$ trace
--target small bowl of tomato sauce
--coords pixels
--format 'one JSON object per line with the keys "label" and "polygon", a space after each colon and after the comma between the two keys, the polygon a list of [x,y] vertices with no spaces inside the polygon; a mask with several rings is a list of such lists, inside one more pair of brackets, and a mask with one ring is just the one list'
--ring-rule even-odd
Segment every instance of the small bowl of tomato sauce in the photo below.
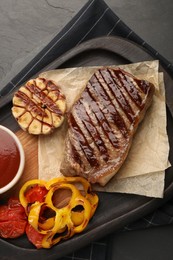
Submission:
{"label": "small bowl of tomato sauce", "polygon": [[2,194],[8,191],[17,183],[21,176],[22,175],[25,163],[25,156],[23,148],[21,143],[17,136],[10,130],[4,126],[0,125],[0,194]]}

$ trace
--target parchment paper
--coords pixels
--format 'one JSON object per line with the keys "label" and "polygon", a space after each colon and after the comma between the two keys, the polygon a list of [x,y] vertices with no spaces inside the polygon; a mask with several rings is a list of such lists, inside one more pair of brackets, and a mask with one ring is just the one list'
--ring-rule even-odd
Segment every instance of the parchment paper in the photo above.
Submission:
{"label": "parchment paper", "polygon": [[[166,115],[165,96],[163,74],[158,73],[158,61],[151,61],[119,66],[139,78],[145,79],[151,82],[155,85],[156,89],[153,101],[143,121],[140,125],[135,135],[128,157],[118,173],[114,177],[104,188],[97,185],[94,186],[94,189],[110,192],[132,193],[142,195],[154,197],[163,197],[165,169],[169,167],[168,157],[169,151],[169,147],[168,138],[166,130]],[[50,179],[61,175],[59,170],[62,159],[64,146],[64,141],[67,129],[66,121],[63,125],[52,134],[48,136],[39,136],[39,143],[38,155],[39,161],[39,179]],[[85,87],[92,74],[99,68],[97,67],[86,67],[84,68],[76,68],[55,70],[42,73],[40,76],[53,80],[57,83],[66,96],[67,102],[67,109],[68,111]]]}

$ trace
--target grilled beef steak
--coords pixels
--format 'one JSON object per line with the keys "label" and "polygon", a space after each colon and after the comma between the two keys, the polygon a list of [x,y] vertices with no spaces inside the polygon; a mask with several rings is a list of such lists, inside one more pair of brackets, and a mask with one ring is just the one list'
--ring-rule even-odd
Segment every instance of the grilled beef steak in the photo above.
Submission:
{"label": "grilled beef steak", "polygon": [[92,183],[99,183],[103,186],[115,175],[125,160],[127,156],[135,132],[146,111],[151,103],[154,92],[154,85],[144,80],[140,80],[128,73],[120,69],[103,68],[95,72],[87,84],[81,96],[73,106],[68,115],[68,121],[69,127],[66,140],[64,155],[64,159],[61,165],[61,172],[66,176],[74,176],[79,175],[84,177]]}

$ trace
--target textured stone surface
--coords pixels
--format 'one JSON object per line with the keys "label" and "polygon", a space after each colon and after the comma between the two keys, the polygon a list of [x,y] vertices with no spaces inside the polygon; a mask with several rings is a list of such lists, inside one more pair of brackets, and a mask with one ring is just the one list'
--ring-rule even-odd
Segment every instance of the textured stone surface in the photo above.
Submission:
{"label": "textured stone surface", "polygon": [[13,71],[14,76],[23,66],[28,61],[52,39],[71,19],[79,10],[83,5],[86,1],[74,0],[75,4],[70,0],[57,0],[59,1],[51,0],[5,0],[1,0],[0,4],[0,75],[1,83],[6,76],[8,72]]}
{"label": "textured stone surface", "polygon": [[[87,1],[85,0],[5,0],[1,0],[0,3],[0,84],[0,89],[4,84],[4,79],[8,82],[8,71],[10,75],[14,75],[41,49],[68,23]],[[173,42],[173,35],[172,31],[173,25],[173,20],[172,16],[173,10],[173,0],[130,0],[105,0],[106,2],[112,9],[125,23],[148,43],[164,56],[172,62],[173,62],[173,50],[172,46]]]}

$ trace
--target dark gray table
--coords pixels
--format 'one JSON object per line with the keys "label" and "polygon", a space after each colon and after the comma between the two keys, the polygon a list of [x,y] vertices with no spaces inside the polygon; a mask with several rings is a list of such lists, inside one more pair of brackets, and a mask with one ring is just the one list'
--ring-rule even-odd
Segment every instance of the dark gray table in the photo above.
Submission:
{"label": "dark gray table", "polygon": [[[0,4],[0,59],[1,63],[0,68],[0,88],[8,82],[10,78],[18,73],[35,55],[41,49],[64,27],[86,2],[86,0],[37,0],[39,1],[31,0],[30,1],[24,0],[2,0]],[[173,64],[173,35],[172,31],[173,25],[173,1],[171,0],[107,0],[105,1],[120,18],[135,32]],[[112,235],[108,255],[108,259],[124,260],[131,259],[135,260],[152,259],[163,259],[167,260],[172,259],[173,249],[172,244],[173,230],[173,226],[169,226],[153,228],[144,230],[117,233]]]}

